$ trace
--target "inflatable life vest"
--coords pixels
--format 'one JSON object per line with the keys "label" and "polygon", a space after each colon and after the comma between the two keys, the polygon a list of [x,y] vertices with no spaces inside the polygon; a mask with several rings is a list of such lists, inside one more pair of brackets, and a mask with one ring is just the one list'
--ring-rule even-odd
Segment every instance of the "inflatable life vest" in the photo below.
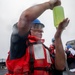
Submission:
{"label": "inflatable life vest", "polygon": [[11,60],[10,60],[9,56],[10,58],[10,51],[8,57],[6,61],[6,65],[8,69],[8,73],[5,75],[24,75],[27,71],[28,74],[26,75],[51,75],[50,70],[52,63],[49,52],[47,49],[46,50],[42,43],[44,41],[38,42],[38,39],[32,36],[33,37],[30,36],[28,37],[30,45],[27,47],[26,52],[24,56],[20,58]]}

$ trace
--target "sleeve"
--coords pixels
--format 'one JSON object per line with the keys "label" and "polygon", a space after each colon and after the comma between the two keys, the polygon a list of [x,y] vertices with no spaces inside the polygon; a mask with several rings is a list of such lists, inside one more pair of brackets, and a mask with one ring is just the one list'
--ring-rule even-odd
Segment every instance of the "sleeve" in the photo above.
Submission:
{"label": "sleeve", "polygon": [[23,56],[25,54],[26,50],[27,47],[26,42],[29,32],[22,36],[19,35],[18,29],[16,23],[13,27],[13,31],[11,36],[10,47],[10,59],[14,59],[19,58]]}

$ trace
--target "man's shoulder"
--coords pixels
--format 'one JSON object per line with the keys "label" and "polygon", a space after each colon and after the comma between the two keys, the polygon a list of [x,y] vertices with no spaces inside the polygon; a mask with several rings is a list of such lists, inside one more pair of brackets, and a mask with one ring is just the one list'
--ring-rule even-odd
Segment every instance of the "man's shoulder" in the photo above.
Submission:
{"label": "man's shoulder", "polygon": [[16,22],[13,26],[13,30],[12,32],[13,36],[14,34],[18,34],[19,31],[18,30],[17,24]]}

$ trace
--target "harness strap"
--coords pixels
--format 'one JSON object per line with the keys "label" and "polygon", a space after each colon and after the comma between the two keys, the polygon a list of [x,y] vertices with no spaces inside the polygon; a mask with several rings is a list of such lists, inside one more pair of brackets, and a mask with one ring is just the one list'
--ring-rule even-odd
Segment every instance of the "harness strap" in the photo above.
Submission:
{"label": "harness strap", "polygon": [[[32,50],[33,50],[32,47],[35,43],[36,44],[41,43],[49,52],[49,48],[42,43],[40,42],[36,42],[32,43],[29,43],[29,47],[30,59],[30,72],[33,73],[35,69],[36,70],[41,70],[48,71],[48,72],[52,71],[53,68],[51,67],[34,67],[34,60]],[[51,56],[51,55],[50,54],[50,56]]]}
{"label": "harness strap", "polygon": [[38,70],[49,71],[49,72],[53,70],[49,67],[35,67],[34,70]]}
{"label": "harness strap", "polygon": [[[10,70],[8,70],[8,73],[13,74],[15,73],[16,72],[14,72]],[[19,72],[21,73],[17,72],[16,73],[19,74],[24,74],[24,72]]]}
{"label": "harness strap", "polygon": [[29,46],[29,47],[30,59],[30,70],[32,74],[34,71],[34,59],[32,53],[33,55],[32,50],[32,45]]}
{"label": "harness strap", "polygon": [[7,71],[11,74],[14,74],[14,72],[9,70]]}
{"label": "harness strap", "polygon": [[48,50],[51,57],[54,58],[55,58],[55,55],[54,55],[50,53],[50,49],[44,44],[42,43],[43,46]]}

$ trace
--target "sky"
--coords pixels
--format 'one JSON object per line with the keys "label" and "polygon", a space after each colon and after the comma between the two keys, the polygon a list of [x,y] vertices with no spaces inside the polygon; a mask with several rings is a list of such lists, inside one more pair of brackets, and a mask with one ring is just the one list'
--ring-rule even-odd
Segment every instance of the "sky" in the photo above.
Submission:
{"label": "sky", "polygon": [[[8,52],[10,49],[10,39],[12,31],[12,28],[13,24],[17,22],[18,21],[21,14],[24,10],[33,5],[34,5],[48,1],[50,0],[0,0],[0,59],[2,58],[6,59],[8,54]],[[61,0],[63,8],[64,8],[65,18],[69,17],[68,18],[70,19],[70,22],[68,26],[63,32],[61,38],[62,38],[62,42],[65,49],[65,43],[70,40],[74,40],[75,38],[75,27],[74,23],[75,19],[74,21],[75,13],[75,9],[74,11],[75,7],[75,0]],[[42,23],[45,24],[44,32],[43,34],[43,38],[45,39],[45,43],[48,47],[51,43],[51,40],[53,37],[56,31],[56,28],[54,26],[53,15],[53,11],[51,10],[46,10],[39,18]]]}

